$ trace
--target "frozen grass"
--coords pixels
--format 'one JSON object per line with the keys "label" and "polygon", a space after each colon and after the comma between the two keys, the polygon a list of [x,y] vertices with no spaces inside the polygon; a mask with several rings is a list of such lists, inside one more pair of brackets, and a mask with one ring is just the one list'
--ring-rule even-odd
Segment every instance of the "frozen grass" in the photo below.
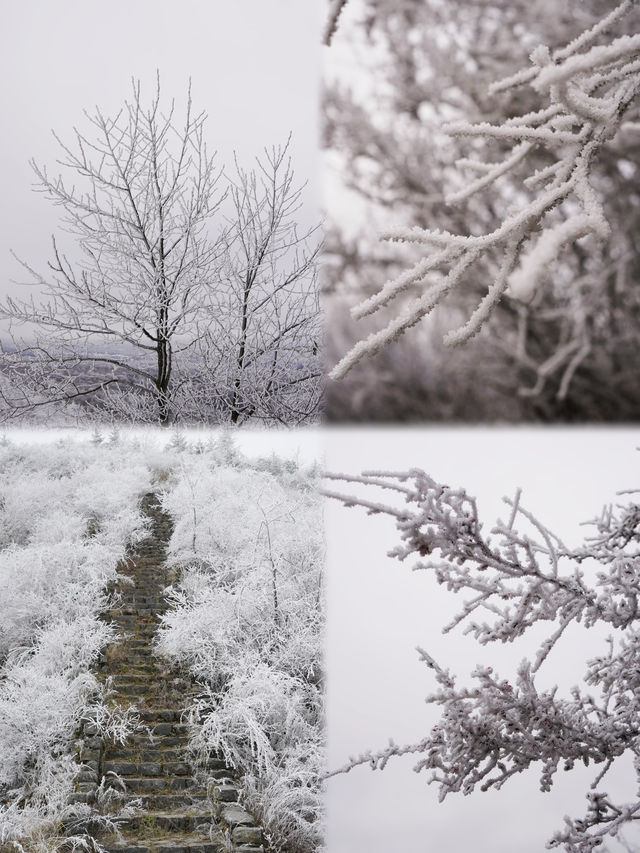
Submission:
{"label": "frozen grass", "polygon": [[321,657],[323,615],[321,518],[314,473],[273,457],[248,464],[225,438],[210,453],[183,456],[181,464],[172,469],[173,482],[163,495],[164,508],[176,519],[169,550],[171,563],[182,569],[181,580],[169,591],[172,607],[164,617],[157,648],[177,663],[188,667],[202,687],[193,711],[197,724],[191,746],[202,763],[211,754],[221,753],[229,764],[242,772],[244,803],[264,825],[272,850],[313,851],[322,845],[321,779],[324,765],[324,732]]}
{"label": "frozen grass", "polygon": [[[114,637],[114,630],[97,618],[109,601],[105,586],[116,578],[116,568],[129,546],[144,534],[144,521],[137,507],[139,495],[149,487],[150,469],[140,460],[130,459],[121,447],[74,446],[69,443],[20,446],[5,440],[0,447],[0,732],[0,843],[33,849],[55,848],[55,825],[68,811],[67,802],[78,768],[73,755],[74,734],[81,719],[94,718],[105,697],[102,689],[90,671],[102,648]],[[118,722],[109,714],[105,717],[107,729]]]}

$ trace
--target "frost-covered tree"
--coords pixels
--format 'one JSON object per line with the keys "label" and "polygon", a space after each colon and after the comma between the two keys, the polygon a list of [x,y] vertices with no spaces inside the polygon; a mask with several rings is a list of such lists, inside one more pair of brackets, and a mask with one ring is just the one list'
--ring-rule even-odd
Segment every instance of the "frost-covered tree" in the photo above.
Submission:
{"label": "frost-covered tree", "polygon": [[206,367],[201,391],[219,399],[232,423],[241,423],[253,417],[269,421],[297,423],[312,419],[319,405],[321,388],[320,340],[321,336],[317,281],[317,261],[320,245],[314,227],[301,231],[297,223],[303,188],[296,185],[287,144],[264,151],[253,170],[247,171],[236,162],[236,173],[230,180],[229,190],[232,209],[229,220],[231,241],[217,288],[200,334],[202,359]]}
{"label": "frost-covered tree", "polygon": [[[173,103],[163,115],[159,82],[150,104],[145,105],[139,83],[134,83],[132,97],[114,117],[105,116],[99,108],[89,117],[92,133],[75,131],[74,146],[61,141],[63,175],[51,176],[46,168],[33,163],[40,190],[65,212],[65,226],[77,239],[81,254],[77,262],[70,261],[53,237],[53,257],[47,277],[23,264],[45,291],[42,300],[6,298],[0,314],[15,324],[36,326],[35,340],[22,343],[5,355],[3,369],[15,378],[15,387],[24,392],[8,401],[10,409],[28,409],[43,401],[114,395],[126,411],[124,388],[152,398],[160,423],[170,419],[176,381],[176,359],[193,347],[193,329],[224,246],[224,237],[212,239],[207,227],[223,199],[219,175],[204,139],[205,113],[194,114],[189,92],[185,116],[178,120]],[[116,345],[113,352],[95,351],[97,342]]]}
{"label": "frost-covered tree", "polygon": [[[381,311],[385,326],[353,346],[331,373],[340,379],[361,360],[374,355],[444,304],[446,311],[413,338],[423,344],[422,374],[451,371],[443,381],[456,382],[481,354],[491,362],[484,387],[502,383],[511,395],[543,398],[546,405],[569,417],[584,396],[593,396],[597,417],[616,417],[605,393],[599,400],[595,377],[613,375],[638,348],[637,299],[632,285],[638,261],[632,234],[636,223],[637,193],[632,180],[637,168],[636,96],[639,84],[636,4],[624,2],[613,10],[603,4],[544,4],[544,9],[529,4],[406,2],[397,7],[382,0],[349,4],[352,20],[338,31],[369,64],[375,56],[380,72],[367,65],[368,79],[349,92],[340,78],[328,91],[326,138],[347,190],[356,192],[386,240],[406,244],[406,252],[371,246],[366,236],[333,236],[330,255],[335,263],[328,277],[357,302],[351,313],[359,320]],[[455,326],[443,335],[446,347],[466,342],[485,327],[470,356],[448,357],[459,373],[455,377],[436,341],[441,323]],[[628,406],[630,376],[626,371],[619,396],[619,411],[637,411],[637,399]],[[393,368],[392,355],[381,356],[377,375]],[[340,391],[332,383],[328,392],[339,400]],[[621,187],[628,204],[620,205]],[[367,383],[364,367],[357,374]]]}
{"label": "frost-covered tree", "polygon": [[[562,847],[571,853],[587,853],[640,818],[640,798],[637,791],[625,802],[613,802],[602,785],[610,769],[621,762],[631,762],[640,783],[639,702],[640,691],[638,590],[640,549],[640,505],[635,501],[613,508],[608,506],[593,523],[595,531],[579,548],[570,548],[522,505],[520,491],[508,502],[509,518],[497,522],[489,535],[483,531],[475,499],[462,490],[438,483],[418,468],[403,473],[373,472],[361,476],[329,475],[330,479],[381,489],[391,496],[386,503],[329,490],[324,493],[349,505],[394,518],[401,541],[389,554],[399,560],[418,556],[418,568],[432,572],[438,582],[454,593],[464,593],[467,599],[443,632],[462,626],[481,646],[518,642],[533,633],[536,654],[524,657],[514,678],[502,677],[490,666],[478,665],[472,673],[472,682],[464,684],[425,650],[419,649],[420,657],[433,673],[438,687],[427,701],[441,708],[441,717],[424,738],[413,744],[395,745],[354,758],[338,772],[346,772],[363,763],[381,769],[396,755],[411,754],[417,757],[416,771],[427,771],[429,781],[439,785],[441,800],[451,793],[498,789],[519,773],[539,772],[541,791],[549,791],[559,770],[570,772],[576,765],[594,765],[593,780],[587,794],[587,809],[583,818],[565,818],[565,824],[549,842],[549,848]],[[556,648],[562,648],[576,624],[590,631],[607,630],[601,653],[588,662],[579,686],[548,685],[543,673]]]}
{"label": "frost-covered tree", "polygon": [[[206,113],[194,111],[189,87],[183,116],[172,101],[164,105],[159,80],[153,98],[145,102],[139,83],[134,81],[132,96],[114,116],[87,112],[88,131],[76,130],[73,144],[60,140],[62,174],[55,175],[33,162],[39,190],[64,212],[65,229],[76,238],[76,248],[63,249],[53,237],[53,257],[46,275],[22,262],[41,294],[28,300],[8,296],[0,305],[0,317],[10,324],[14,340],[2,352],[0,394],[6,416],[21,416],[44,406],[81,402],[85,408],[123,420],[167,422],[179,420],[237,421],[240,415],[287,421],[292,410],[295,423],[315,415],[319,380],[313,343],[318,313],[315,274],[316,248],[308,242],[314,230],[298,235],[295,222],[301,191],[295,186],[285,144],[252,170],[239,172],[239,184],[218,168],[205,140]],[[247,249],[243,266],[239,246]]]}

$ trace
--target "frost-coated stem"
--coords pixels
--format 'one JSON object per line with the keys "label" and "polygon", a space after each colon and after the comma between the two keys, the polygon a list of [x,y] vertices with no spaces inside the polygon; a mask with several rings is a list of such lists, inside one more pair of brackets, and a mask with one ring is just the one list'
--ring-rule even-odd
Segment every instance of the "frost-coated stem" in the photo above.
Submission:
{"label": "frost-coated stem", "polygon": [[[532,51],[530,66],[491,87],[494,94],[527,84],[540,100],[540,105],[525,115],[512,117],[500,123],[453,121],[441,128],[452,135],[501,140],[513,146],[499,162],[485,164],[476,160],[459,160],[459,168],[470,168],[479,177],[447,196],[448,203],[458,203],[485,189],[527,162],[534,149],[544,148],[553,162],[522,179],[529,195],[518,193],[517,209],[511,209],[493,231],[477,236],[417,227],[387,228],[381,239],[422,245],[427,253],[410,268],[384,284],[381,290],[351,309],[355,319],[369,316],[415,288],[424,288],[424,293],[403,304],[383,329],[356,343],[329,374],[332,379],[342,379],[359,361],[372,356],[426,317],[455,289],[463,288],[472,268],[481,260],[498,272],[494,280],[486,283],[487,293],[460,328],[447,332],[444,344],[458,346],[483,329],[504,292],[526,303],[531,301],[562,253],[581,239],[608,240],[610,231],[601,202],[592,186],[591,175],[602,147],[614,139],[630,105],[636,100],[640,89],[640,35],[623,35],[605,44],[593,43],[635,5],[626,0],[594,26],[553,55],[543,44]],[[589,349],[584,340],[564,373],[561,394],[565,394],[570,379]],[[560,209],[560,222],[548,215]]]}
{"label": "frost-coated stem", "polygon": [[[563,846],[570,853],[589,853],[604,837],[613,836],[640,814],[640,799],[615,805],[606,793],[596,791],[606,774],[624,756],[632,756],[640,783],[640,667],[637,662],[640,646],[640,505],[634,503],[605,511],[595,523],[597,532],[580,547],[572,549],[523,506],[520,489],[513,500],[505,500],[510,510],[507,523],[498,521],[488,537],[483,532],[475,500],[463,490],[440,484],[419,468],[403,472],[369,472],[360,476],[328,475],[331,480],[359,484],[367,492],[383,488],[391,503],[331,490],[323,493],[349,507],[362,507],[370,514],[386,514],[395,520],[400,543],[388,553],[400,561],[418,556],[417,568],[432,572],[437,582],[453,593],[470,593],[457,614],[442,630],[448,632],[465,622],[465,631],[481,645],[515,642],[534,629],[545,631],[532,660],[524,657],[514,678],[500,678],[490,666],[478,665],[472,673],[472,685],[458,687],[455,676],[424,649],[418,648],[419,657],[433,673],[438,688],[426,701],[441,708],[442,716],[426,737],[414,743],[398,745],[392,741],[384,749],[355,756],[333,774],[347,772],[362,764],[382,770],[393,757],[409,754],[417,755],[416,772],[427,770],[440,789],[440,800],[452,793],[500,788],[513,776],[537,767],[542,791],[550,791],[559,768],[569,771],[578,763],[599,765],[587,796],[590,809],[581,820],[566,819],[566,827],[551,839],[549,847]],[[557,686],[541,688],[535,679],[571,627],[579,624],[588,629],[598,624],[610,633],[605,652],[588,661],[581,685],[562,690]],[[581,567],[586,560],[598,565],[589,574]]]}

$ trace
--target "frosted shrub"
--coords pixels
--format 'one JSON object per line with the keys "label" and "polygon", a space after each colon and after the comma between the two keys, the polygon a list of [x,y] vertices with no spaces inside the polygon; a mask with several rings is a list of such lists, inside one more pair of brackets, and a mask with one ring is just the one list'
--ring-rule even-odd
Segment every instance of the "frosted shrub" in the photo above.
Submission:
{"label": "frosted shrub", "polygon": [[128,546],[144,535],[145,525],[138,509],[139,495],[149,488],[150,473],[142,457],[127,459],[128,448],[58,444],[17,448],[5,443],[0,449],[0,668],[0,843],[46,850],[54,848],[60,819],[71,814],[68,800],[78,768],[73,753],[75,731],[82,720],[91,720],[101,733],[122,740],[135,722],[135,716],[109,708],[103,688],[90,672],[104,646],[115,639],[115,631],[97,618],[110,604],[106,586],[117,579],[117,563],[125,557]]}
{"label": "frosted shrub", "polygon": [[324,762],[321,633],[323,621],[321,523],[313,476],[299,471],[273,473],[253,469],[234,455],[233,468],[218,465],[209,471],[207,453],[184,461],[174,488],[164,496],[164,504],[177,521],[170,545],[171,559],[183,568],[181,579],[169,592],[171,607],[164,617],[158,640],[159,651],[189,668],[201,686],[193,712],[197,725],[191,748],[203,762],[210,754],[221,754],[230,765],[241,770],[245,804],[263,824],[274,850],[313,851],[323,842],[320,788]]}
{"label": "frosted shrub", "polygon": [[80,547],[65,541],[49,547],[40,545],[21,548],[10,548],[0,552],[0,661],[11,649],[27,646],[41,626],[48,624],[62,614],[71,619],[102,610],[106,605],[105,584],[116,577],[117,556],[101,545],[89,544]]}
{"label": "frosted shrub", "polygon": [[[404,473],[373,472],[359,477],[337,476],[331,478],[384,489],[390,500],[382,503],[329,491],[327,495],[394,519],[401,541],[389,554],[401,560],[418,555],[418,568],[433,572],[437,581],[453,593],[467,592],[468,598],[444,632],[463,624],[480,645],[515,642],[532,633],[538,649],[533,657],[524,657],[513,679],[500,677],[490,666],[478,665],[466,685],[421,648],[420,657],[434,674],[438,689],[426,700],[442,709],[441,719],[420,742],[400,746],[392,743],[385,749],[350,760],[340,773],[363,763],[381,769],[396,755],[416,754],[416,771],[428,771],[428,781],[439,785],[441,799],[452,793],[501,788],[511,777],[537,767],[541,791],[549,791],[559,770],[570,771],[578,764],[595,765],[584,818],[569,818],[547,845],[576,853],[587,853],[640,817],[640,800],[637,795],[624,803],[613,802],[602,788],[603,778],[617,762],[631,759],[639,779],[638,722],[640,689],[638,584],[639,580],[640,504],[632,502],[614,509],[608,506],[594,523],[595,531],[579,548],[569,548],[521,505],[519,492],[509,504],[509,520],[497,522],[490,535],[483,534],[475,500],[463,491],[439,483],[417,468]],[[563,690],[540,682],[549,654],[578,623],[587,629],[604,628],[610,635],[601,653],[587,662],[582,685]]]}
{"label": "frosted shrub", "polygon": [[[113,630],[90,615],[54,623],[37,633],[30,650],[11,654],[4,670],[0,693],[0,792],[4,793],[0,807],[0,842],[24,842],[25,838],[46,828],[51,832],[67,808],[67,802],[78,767],[73,754],[74,735],[80,720],[88,713],[99,719],[91,707],[100,702],[103,689],[89,672],[100,651],[113,637]],[[100,727],[108,735],[114,726]]]}
{"label": "frosted shrub", "polygon": [[0,547],[13,543],[21,546],[35,540],[47,544],[63,541],[79,541],[85,534],[88,521],[98,522],[97,541],[120,552],[143,530],[143,522],[137,504],[139,495],[148,486],[149,470],[139,458],[125,461],[126,453],[119,453],[113,448],[49,445],[45,447],[32,447],[28,450],[9,447],[0,449],[0,469],[3,475],[0,487]]}
{"label": "frosted shrub", "polygon": [[105,690],[89,671],[103,647],[115,638],[113,629],[91,616],[60,620],[37,633],[30,650],[12,654],[4,670],[0,693],[0,792],[6,792],[0,801],[0,843],[12,842],[18,847],[34,837],[45,835],[44,848],[48,850],[60,819],[75,812],[68,800],[78,768],[73,752],[75,731],[82,720],[90,720],[103,736],[123,740],[132,730],[138,720],[129,708],[123,712],[105,705]]}

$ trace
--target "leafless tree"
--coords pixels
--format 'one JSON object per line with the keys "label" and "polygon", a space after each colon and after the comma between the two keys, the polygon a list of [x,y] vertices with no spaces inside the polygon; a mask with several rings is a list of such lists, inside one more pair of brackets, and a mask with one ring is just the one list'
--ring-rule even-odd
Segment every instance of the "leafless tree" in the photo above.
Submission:
{"label": "leafless tree", "polygon": [[[47,276],[22,263],[44,290],[43,301],[8,298],[0,307],[1,315],[15,323],[38,328],[34,344],[22,344],[5,357],[5,368],[19,379],[13,386],[23,389],[23,399],[11,401],[18,409],[33,407],[35,393],[44,401],[74,398],[130,388],[153,400],[159,421],[168,421],[175,387],[174,356],[193,346],[194,321],[203,304],[203,295],[226,244],[223,233],[211,241],[207,230],[225,195],[219,189],[220,175],[202,137],[206,113],[193,114],[190,89],[183,121],[178,125],[173,101],[163,114],[159,82],[148,108],[143,103],[139,82],[133,84],[132,98],[112,119],[98,110],[86,116],[96,133],[92,137],[76,129],[73,147],[56,137],[64,154],[59,162],[66,175],[51,176],[46,168],[32,162],[41,192],[64,209],[66,229],[76,237],[80,256],[72,263],[53,236],[53,256]],[[95,352],[88,344],[98,340],[122,345],[109,354]],[[83,183],[77,185],[67,180],[66,174]]]}
{"label": "leafless tree", "polygon": [[9,322],[14,342],[0,357],[0,393],[8,415],[21,415],[55,402],[83,401],[85,406],[131,421],[230,420],[236,424],[250,417],[298,422],[314,416],[319,401],[318,320],[316,277],[317,246],[311,246],[315,227],[299,234],[295,219],[301,205],[302,187],[296,187],[287,144],[273,149],[248,172],[236,164],[236,178],[228,177],[208,152],[204,137],[205,113],[194,113],[189,87],[185,115],[179,122],[173,101],[163,113],[159,79],[150,105],[145,107],[139,83],[134,82],[132,99],[111,119],[99,109],[87,117],[94,133],[76,131],[73,146],[60,141],[63,175],[53,176],[33,162],[40,191],[64,209],[66,229],[77,239],[78,253],[71,259],[53,237],[53,257],[46,275],[20,261],[43,294],[28,301],[10,297],[0,304],[0,316]]}
{"label": "leafless tree", "polygon": [[203,361],[209,366],[205,373],[213,387],[212,392],[220,397],[232,423],[240,423],[253,415],[262,419],[295,422],[309,419],[319,404],[321,369],[319,358],[320,325],[317,286],[317,261],[319,246],[316,226],[300,231],[297,224],[303,186],[296,186],[287,144],[266,150],[253,171],[246,171],[236,162],[235,176],[230,180],[231,213],[229,223],[231,238],[221,285],[212,295],[211,324],[201,335]]}

